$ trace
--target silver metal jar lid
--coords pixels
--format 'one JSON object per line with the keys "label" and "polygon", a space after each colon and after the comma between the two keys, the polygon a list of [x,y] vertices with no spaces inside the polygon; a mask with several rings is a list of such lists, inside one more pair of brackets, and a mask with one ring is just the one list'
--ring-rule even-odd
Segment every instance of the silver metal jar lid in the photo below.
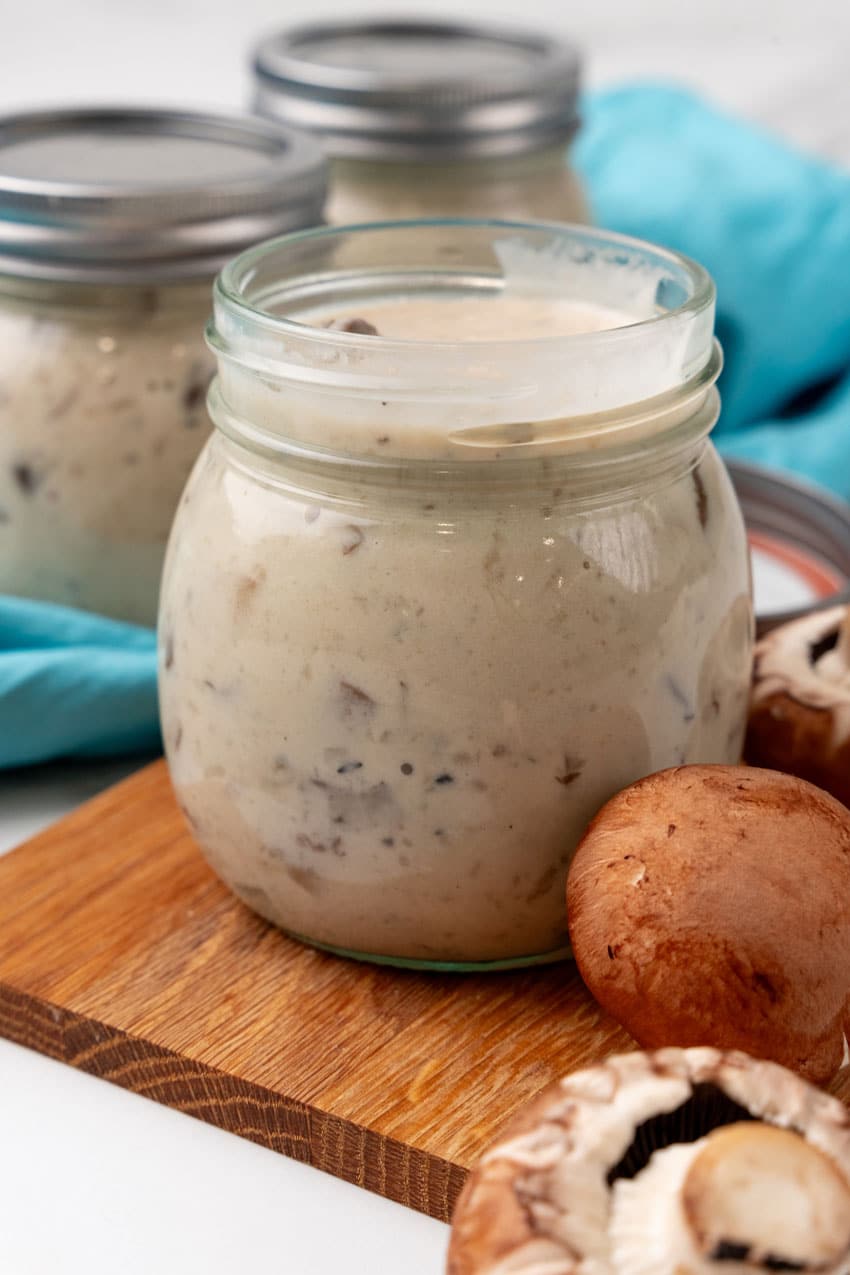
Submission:
{"label": "silver metal jar lid", "polygon": [[539,34],[494,26],[427,21],[323,22],[291,28],[266,38],[255,51],[255,109],[262,115],[317,133],[331,155],[420,160],[515,154],[566,141],[576,129],[580,58],[574,46]]}
{"label": "silver metal jar lid", "polygon": [[127,282],[212,276],[230,256],[264,238],[321,222],[326,183],[326,163],[315,139],[254,118],[167,110],[92,108],[30,112],[0,117],[0,274],[81,282]]}

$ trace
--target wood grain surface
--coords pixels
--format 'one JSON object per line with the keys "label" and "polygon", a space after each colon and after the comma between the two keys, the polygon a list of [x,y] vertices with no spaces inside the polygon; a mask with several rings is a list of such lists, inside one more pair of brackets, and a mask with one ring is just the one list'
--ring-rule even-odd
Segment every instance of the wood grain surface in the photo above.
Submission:
{"label": "wood grain surface", "polygon": [[571,964],[504,975],[428,975],[395,971],[344,961],[301,946],[252,914],[225,889],[201,858],[174,800],[164,763],[158,762],[101,795],[0,861],[0,1035],[446,1221],[468,1168],[518,1106],[556,1077],[634,1043],[587,997]]}

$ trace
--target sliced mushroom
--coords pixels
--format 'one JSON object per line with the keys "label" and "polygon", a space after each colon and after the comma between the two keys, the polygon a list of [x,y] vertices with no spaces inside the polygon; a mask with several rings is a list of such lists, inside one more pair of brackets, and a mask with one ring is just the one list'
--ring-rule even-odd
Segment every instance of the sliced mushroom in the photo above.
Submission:
{"label": "sliced mushroom", "polygon": [[850,806],[850,612],[843,606],[812,614],[771,631],[756,647],[752,697],[745,756],[752,764],[774,768],[808,779]]}
{"label": "sliced mushroom", "polygon": [[775,1064],[755,1061],[745,1055],[701,1048],[619,1056],[557,1083],[528,1106],[474,1168],[456,1207],[448,1256],[448,1275],[745,1275],[782,1270],[844,1275],[850,1270],[850,1116],[843,1105]]}

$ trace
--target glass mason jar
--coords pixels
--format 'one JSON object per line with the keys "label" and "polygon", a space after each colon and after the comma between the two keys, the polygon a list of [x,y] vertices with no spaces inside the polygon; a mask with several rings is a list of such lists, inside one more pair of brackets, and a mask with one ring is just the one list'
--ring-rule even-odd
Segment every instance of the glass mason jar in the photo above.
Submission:
{"label": "glass mason jar", "polygon": [[202,850],[221,878],[250,906],[300,939],[353,956],[427,967],[501,967],[555,959],[567,952],[564,889],[569,858],[589,820],[609,795],[648,772],[686,762],[736,762],[740,756],[751,665],[752,613],[745,529],[728,477],[707,438],[718,413],[713,284],[701,268],[678,256],[626,238],[574,227],[443,221],[313,232],[264,244],[227,266],[217,282],[210,339],[219,361],[209,403],[217,429],[192,474],[172,528],[160,616],[160,692],[165,744],[175,790]]}
{"label": "glass mason jar", "polygon": [[587,221],[588,210],[580,182],[570,166],[568,148],[576,130],[580,59],[574,46],[532,33],[482,23],[357,21],[319,23],[287,30],[264,40],[255,53],[255,108],[260,114],[311,130],[324,145],[332,165],[327,219],[335,224],[441,216],[469,216],[570,221]]}
{"label": "glass mason jar", "polygon": [[204,400],[214,364],[203,337],[214,274],[228,256],[269,233],[319,222],[324,188],[324,162],[315,144],[258,121],[154,111],[89,110],[32,113],[0,119],[0,592],[45,599],[152,625],[170,522],[186,479],[210,431]]}

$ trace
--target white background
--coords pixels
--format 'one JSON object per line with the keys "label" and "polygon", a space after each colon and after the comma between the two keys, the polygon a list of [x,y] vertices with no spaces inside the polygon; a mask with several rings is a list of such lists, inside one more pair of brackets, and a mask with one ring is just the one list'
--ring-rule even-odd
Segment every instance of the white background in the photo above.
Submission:
{"label": "white background", "polygon": [[0,0],[0,108],[73,100],[129,100],[240,106],[248,100],[247,53],[258,34],[288,22],[328,16],[358,17],[365,13],[488,18],[550,27],[579,41],[587,55],[589,83],[642,75],[664,76],[690,83],[732,107],[774,124],[800,141],[850,161],[850,9],[846,0],[609,0],[458,0],[377,0],[369,5],[353,0],[113,0]]}
{"label": "white background", "polygon": [[[439,1275],[447,1231],[438,1224],[276,1155],[0,1041],[0,1275],[171,1275],[300,1274]],[[0,0],[0,110],[80,101],[159,102],[225,108],[247,104],[246,56],[255,36],[281,22],[321,16],[359,16],[366,12],[484,17],[550,26],[576,38],[586,50],[591,84],[650,75],[677,79],[823,153],[850,164],[850,5],[844,0],[713,0],[602,0],[581,4],[471,0],[452,6],[413,0],[385,0],[380,9],[335,0],[78,0]],[[114,778],[124,767],[54,767],[0,778],[0,851]]]}

